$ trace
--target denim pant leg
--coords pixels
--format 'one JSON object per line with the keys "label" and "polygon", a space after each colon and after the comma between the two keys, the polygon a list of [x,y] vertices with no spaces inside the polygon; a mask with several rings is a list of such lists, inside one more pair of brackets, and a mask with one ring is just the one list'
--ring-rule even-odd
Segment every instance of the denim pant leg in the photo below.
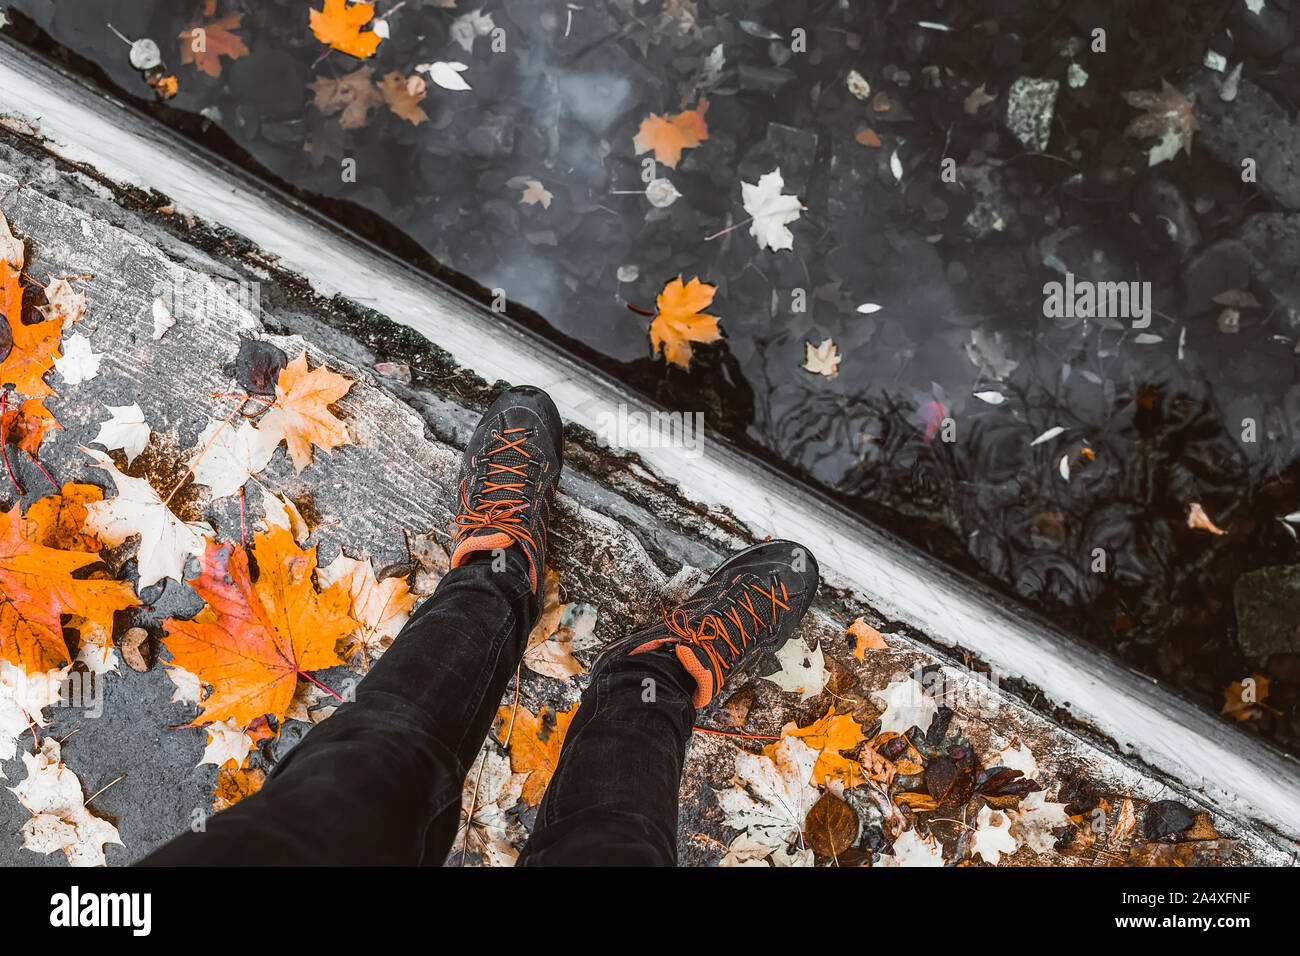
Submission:
{"label": "denim pant leg", "polygon": [[639,655],[616,654],[598,662],[565,740],[556,769],[539,809],[536,826],[518,861],[520,865],[676,865],[679,794],[685,749],[697,714],[692,703],[693,682],[675,656],[666,649]]}
{"label": "denim pant leg", "polygon": [[299,865],[440,864],[448,853],[458,827],[463,781],[489,730],[506,687],[520,660],[529,629],[527,579],[515,568],[494,573],[488,561],[476,561],[449,572],[358,686],[355,702],[346,703],[315,728],[271,771],[261,791],[209,819],[204,832],[186,832],[142,860],[142,865],[295,864]]}

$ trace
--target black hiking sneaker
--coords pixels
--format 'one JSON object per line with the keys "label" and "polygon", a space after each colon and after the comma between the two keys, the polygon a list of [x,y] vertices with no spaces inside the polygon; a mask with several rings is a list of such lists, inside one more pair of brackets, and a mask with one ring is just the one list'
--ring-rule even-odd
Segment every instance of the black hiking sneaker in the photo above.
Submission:
{"label": "black hiking sneaker", "polygon": [[563,437],[559,413],[549,396],[539,388],[519,385],[499,397],[483,416],[468,445],[462,462],[450,568],[460,567],[478,552],[515,548],[525,560],[535,606],[541,606],[539,593],[554,495],[562,470]]}
{"label": "black hiking sneaker", "polygon": [[692,700],[696,709],[707,706],[726,684],[747,673],[765,654],[779,650],[792,634],[814,598],[819,581],[819,566],[807,548],[787,540],[773,540],[749,548],[727,559],[694,594],[675,609],[663,608],[663,622],[613,645],[633,655],[669,645],[697,684]]}

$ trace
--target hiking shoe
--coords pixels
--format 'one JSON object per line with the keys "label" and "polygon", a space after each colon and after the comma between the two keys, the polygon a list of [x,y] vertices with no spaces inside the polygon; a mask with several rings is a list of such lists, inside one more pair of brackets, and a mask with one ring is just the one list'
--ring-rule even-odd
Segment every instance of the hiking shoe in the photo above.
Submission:
{"label": "hiking shoe", "polygon": [[706,707],[728,683],[747,673],[765,654],[779,650],[792,634],[813,600],[819,581],[819,568],[809,549],[788,540],[773,540],[749,548],[727,559],[694,594],[675,609],[663,608],[663,622],[618,643],[632,655],[671,645],[680,661],[696,682],[693,703],[696,708]]}
{"label": "hiking shoe", "polygon": [[533,594],[538,596],[547,545],[547,536],[555,492],[562,470],[563,437],[559,413],[549,396],[539,388],[519,385],[499,397],[483,416],[468,445],[462,463],[450,568],[460,567],[478,552],[515,548],[524,557]]}

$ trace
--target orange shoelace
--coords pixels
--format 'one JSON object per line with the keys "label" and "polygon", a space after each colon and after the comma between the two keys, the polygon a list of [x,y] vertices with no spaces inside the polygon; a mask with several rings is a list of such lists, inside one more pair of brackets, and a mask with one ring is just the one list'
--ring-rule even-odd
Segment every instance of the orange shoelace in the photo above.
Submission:
{"label": "orange shoelace", "polygon": [[[454,517],[458,527],[457,538],[461,539],[490,528],[507,534],[514,540],[531,547],[536,545],[519,512],[530,506],[525,498],[504,498],[482,501],[482,495],[498,491],[523,492],[527,486],[527,462],[516,465],[491,460],[476,504],[471,504],[466,495],[466,486],[462,485],[460,497],[460,512]],[[494,431],[491,436],[502,444],[489,450],[484,454],[489,459],[513,449],[528,459],[532,457],[522,445],[529,437],[525,428],[505,429],[504,434]],[[514,475],[522,481],[491,481],[490,476]],[[504,436],[522,432],[526,434],[511,439]]]}
{"label": "orange shoelace", "polygon": [[[688,643],[703,650],[713,669],[717,687],[723,683],[723,670],[731,670],[731,663],[724,659],[715,642],[722,641],[730,651],[733,661],[740,656],[751,640],[757,639],[760,630],[775,628],[779,608],[788,611],[788,593],[783,582],[777,581],[768,591],[750,581],[744,587],[757,592],[771,602],[771,621],[765,620],[754,606],[751,591],[742,589],[741,595],[732,598],[731,606],[706,613],[692,629],[686,609],[678,607],[670,615],[665,606],[662,611],[666,627],[677,639],[674,643]],[[736,644],[729,625],[734,625],[740,644]],[[778,585],[781,593],[780,599],[776,595]],[[747,623],[753,630],[753,635],[746,627]]]}

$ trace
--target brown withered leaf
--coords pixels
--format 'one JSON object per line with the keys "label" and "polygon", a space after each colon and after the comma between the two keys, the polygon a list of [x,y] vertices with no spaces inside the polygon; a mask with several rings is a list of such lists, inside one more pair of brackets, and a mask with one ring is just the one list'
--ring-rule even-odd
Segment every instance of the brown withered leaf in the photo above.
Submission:
{"label": "brown withered leaf", "polygon": [[818,857],[836,859],[858,839],[860,823],[857,813],[843,800],[830,793],[824,793],[810,809],[805,820],[804,831],[805,841]]}

